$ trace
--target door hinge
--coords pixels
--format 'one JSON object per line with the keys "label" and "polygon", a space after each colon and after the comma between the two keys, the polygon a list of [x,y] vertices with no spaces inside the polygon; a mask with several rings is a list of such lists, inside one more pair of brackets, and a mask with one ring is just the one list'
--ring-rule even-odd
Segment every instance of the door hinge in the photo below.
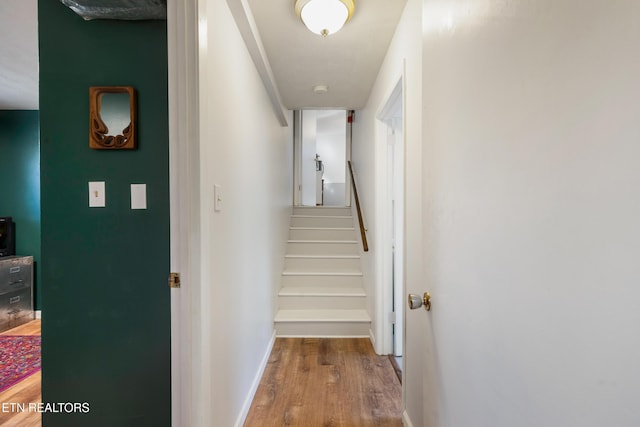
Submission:
{"label": "door hinge", "polygon": [[169,275],[168,283],[170,288],[179,288],[181,287],[180,278],[180,274],[176,272],[171,272]]}
{"label": "door hinge", "polygon": [[396,322],[396,313],[394,312],[390,312],[389,315],[389,321],[391,324],[395,324]]}

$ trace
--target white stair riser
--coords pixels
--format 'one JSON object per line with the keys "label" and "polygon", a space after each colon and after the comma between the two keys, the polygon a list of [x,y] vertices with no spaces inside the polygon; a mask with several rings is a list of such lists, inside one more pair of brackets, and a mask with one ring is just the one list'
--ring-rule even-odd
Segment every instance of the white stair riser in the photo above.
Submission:
{"label": "white stair riser", "polygon": [[291,227],[316,227],[339,228],[348,228],[353,227],[353,217],[299,217],[293,216],[291,219]]}
{"label": "white stair riser", "polygon": [[338,272],[347,271],[361,271],[361,263],[359,258],[285,258],[285,271],[320,271],[324,272],[329,271],[334,271]]}
{"label": "white stair riser", "polygon": [[362,276],[297,276],[299,275],[291,276],[283,275],[281,281],[283,287],[358,287],[362,288],[363,286]]}
{"label": "white stair riser", "polygon": [[280,336],[303,337],[308,336],[334,337],[346,336],[369,337],[370,322],[288,322],[284,323],[280,322],[275,322],[276,336]]}
{"label": "white stair riser", "polygon": [[357,242],[351,243],[336,243],[328,242],[322,243],[300,242],[289,242],[287,246],[287,254],[298,255],[358,255],[359,253]]}
{"label": "white stair riser", "polygon": [[341,241],[354,240],[356,239],[355,230],[351,228],[333,229],[327,228],[329,229],[297,228],[291,228],[289,232],[289,240],[337,240]]}
{"label": "white stair riser", "polygon": [[279,309],[365,309],[365,297],[361,296],[357,297],[353,296],[328,297],[322,296],[279,296]]}
{"label": "white stair riser", "polygon": [[305,215],[328,216],[347,216],[351,215],[351,208],[341,207],[294,207],[293,212],[294,215]]}
{"label": "white stair riser", "polygon": [[282,288],[278,297],[279,309],[275,318],[276,334],[282,336],[361,336],[365,337],[369,336],[371,322],[366,310],[366,298],[364,294],[362,272],[356,233],[349,208],[322,208],[304,207],[295,209],[292,217],[282,282]]}

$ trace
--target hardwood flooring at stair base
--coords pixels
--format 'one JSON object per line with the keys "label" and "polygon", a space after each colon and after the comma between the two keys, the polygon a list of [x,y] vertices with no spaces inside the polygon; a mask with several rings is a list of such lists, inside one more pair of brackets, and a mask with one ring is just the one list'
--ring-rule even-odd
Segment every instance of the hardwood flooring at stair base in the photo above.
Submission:
{"label": "hardwood flooring at stair base", "polygon": [[376,355],[368,339],[305,339],[278,338],[276,342],[247,418],[244,427],[319,426],[363,427],[373,426],[386,427],[402,427],[401,386],[387,357]]}

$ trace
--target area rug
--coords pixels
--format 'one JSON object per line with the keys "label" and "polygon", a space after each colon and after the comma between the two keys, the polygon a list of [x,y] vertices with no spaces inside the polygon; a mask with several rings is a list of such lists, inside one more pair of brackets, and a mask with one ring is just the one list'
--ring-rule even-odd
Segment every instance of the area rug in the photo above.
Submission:
{"label": "area rug", "polygon": [[5,336],[0,336],[0,392],[3,391],[27,377],[35,373],[41,369],[41,336],[33,336],[7,335]]}

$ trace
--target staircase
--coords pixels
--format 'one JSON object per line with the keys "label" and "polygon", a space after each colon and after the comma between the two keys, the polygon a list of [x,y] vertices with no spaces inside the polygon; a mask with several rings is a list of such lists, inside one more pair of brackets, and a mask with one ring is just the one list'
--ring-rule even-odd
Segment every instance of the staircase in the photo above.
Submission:
{"label": "staircase", "polygon": [[354,224],[350,208],[324,207],[295,207],[292,215],[281,288],[278,296],[279,308],[275,318],[275,328],[278,337],[368,337],[371,320],[365,309],[365,292],[363,287],[361,263]]}

